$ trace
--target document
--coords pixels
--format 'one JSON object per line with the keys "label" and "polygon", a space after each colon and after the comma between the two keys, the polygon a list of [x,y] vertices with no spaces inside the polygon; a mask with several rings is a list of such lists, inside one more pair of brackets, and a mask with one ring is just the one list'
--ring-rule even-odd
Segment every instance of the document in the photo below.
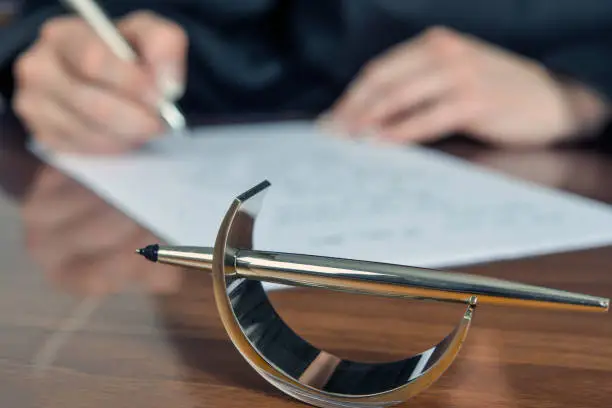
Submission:
{"label": "document", "polygon": [[235,197],[265,179],[271,182],[255,227],[255,249],[322,255],[428,267],[448,267],[600,246],[612,243],[612,208],[608,205],[508,177],[427,148],[384,145],[366,140],[353,141],[325,135],[311,122],[290,121],[252,125],[213,126],[194,129],[186,138],[168,138],[154,143],[140,151],[117,157],[86,157],[37,151],[42,158],[82,183],[170,244],[212,246],[221,220]]}

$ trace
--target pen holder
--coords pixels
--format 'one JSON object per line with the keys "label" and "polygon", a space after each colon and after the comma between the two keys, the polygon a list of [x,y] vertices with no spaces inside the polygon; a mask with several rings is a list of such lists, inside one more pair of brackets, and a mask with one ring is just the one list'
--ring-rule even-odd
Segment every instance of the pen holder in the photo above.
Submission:
{"label": "pen holder", "polygon": [[[161,247],[154,245],[136,251],[153,261],[212,271],[214,298],[224,327],[234,345],[243,357],[263,378],[283,392],[301,401],[320,407],[386,407],[402,403],[429,387],[446,371],[456,358],[467,335],[477,304],[496,303],[501,304],[587,311],[607,311],[609,303],[607,299],[469,275],[378,263],[303,255],[262,252],[253,249],[253,230],[264,192],[271,184],[263,182],[237,197],[230,206],[219,228],[214,248],[190,247]],[[262,281],[301,286],[319,287],[365,294],[445,301],[463,304],[466,310],[456,328],[435,346],[421,353],[402,360],[384,363],[365,363],[343,359],[313,346],[296,334],[280,317],[272,306],[262,285]]]}

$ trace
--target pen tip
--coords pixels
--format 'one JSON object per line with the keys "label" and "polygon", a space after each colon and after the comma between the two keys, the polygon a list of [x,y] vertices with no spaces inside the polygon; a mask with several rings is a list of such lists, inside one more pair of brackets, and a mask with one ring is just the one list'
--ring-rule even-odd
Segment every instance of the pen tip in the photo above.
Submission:
{"label": "pen tip", "polygon": [[150,261],[155,262],[157,262],[158,258],[158,255],[159,245],[155,244],[153,245],[149,245],[146,247],[138,249],[134,252],[143,256]]}

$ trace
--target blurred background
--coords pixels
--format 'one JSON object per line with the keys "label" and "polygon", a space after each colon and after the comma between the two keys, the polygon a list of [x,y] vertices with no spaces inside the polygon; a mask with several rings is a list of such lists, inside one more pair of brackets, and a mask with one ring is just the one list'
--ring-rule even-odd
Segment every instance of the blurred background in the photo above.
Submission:
{"label": "blurred background", "polygon": [[6,24],[10,19],[16,12],[21,2],[17,0],[0,0],[0,24]]}
{"label": "blurred background", "polygon": [[[2,27],[7,25],[11,20],[18,12],[20,6],[22,2],[19,0],[0,0],[0,32],[1,34]],[[0,93],[0,114],[3,113],[6,108],[6,104],[2,95]]]}

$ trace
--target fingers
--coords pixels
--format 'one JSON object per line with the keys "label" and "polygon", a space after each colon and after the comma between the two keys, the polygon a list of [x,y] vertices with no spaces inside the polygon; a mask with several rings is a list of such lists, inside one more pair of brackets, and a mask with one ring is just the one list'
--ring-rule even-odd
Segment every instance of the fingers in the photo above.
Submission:
{"label": "fingers", "polygon": [[[433,112],[442,111],[456,99],[463,89],[467,89],[465,78],[474,78],[469,72],[470,66],[464,63],[474,47],[468,40],[447,29],[432,28],[416,39],[396,47],[389,52],[368,65],[332,110],[330,116],[332,124],[348,133],[358,133],[364,130],[381,130],[390,134],[391,139],[397,139],[395,133],[403,129],[410,133],[409,139],[428,139],[429,135],[412,135],[414,129],[430,129],[430,126],[417,124],[421,122],[428,123]],[[450,118],[447,122],[454,123]],[[446,128],[441,123],[440,128]]]}
{"label": "fingers", "polygon": [[153,70],[153,74],[157,82],[158,89],[162,91],[164,97],[171,100],[176,100],[184,93],[188,40],[187,35],[181,27],[170,21],[162,18],[151,12],[137,12],[123,19],[118,26],[123,35],[133,44],[142,60]]}
{"label": "fingers", "polygon": [[366,66],[344,94],[331,110],[334,120],[340,122],[350,131],[359,127],[359,122],[365,113],[378,101],[382,100],[400,84],[406,81],[417,81],[431,66],[431,61],[428,54],[418,41],[397,48]]}
{"label": "fingers", "polygon": [[443,99],[455,90],[455,85],[452,81],[447,73],[442,70],[441,71],[429,73],[420,78],[409,80],[394,89],[389,91],[387,97],[372,101],[370,105],[370,109],[366,110],[361,118],[357,119],[358,125],[364,127],[376,126],[378,128],[383,127],[385,123],[389,122],[395,117],[402,114],[410,115],[414,113],[414,110],[424,104],[433,103],[434,101]]}
{"label": "fingers", "polygon": [[[85,30],[82,36],[74,41],[65,41],[68,51],[55,53],[53,49],[40,47],[32,52],[30,56],[32,65],[39,63],[44,69],[31,68],[34,73],[22,75],[27,80],[26,87],[36,89],[40,92],[55,96],[69,110],[81,115],[86,125],[94,124],[98,129],[123,136],[144,136],[161,131],[161,125],[155,109],[157,97],[143,70],[131,63],[123,62],[110,53],[102,43],[95,38],[90,30]],[[62,23],[58,23],[59,40],[63,40],[61,34],[72,34],[70,29],[62,30]],[[62,60],[74,58],[74,65],[65,70],[62,64]],[[80,27],[80,21],[71,20],[63,24]],[[87,49],[81,58],[73,56],[71,46],[77,55],[82,54],[82,47]],[[77,77],[71,76],[70,68],[76,69]],[[88,63],[88,54],[93,59],[101,62]],[[82,109],[85,105],[91,109]]]}
{"label": "fingers", "polygon": [[18,84],[18,90],[13,100],[13,108],[39,142],[50,148],[58,150],[91,153],[116,153],[140,146],[164,129],[156,110],[107,88],[99,87],[78,77],[70,76],[70,72],[63,67],[59,56],[46,46],[38,45],[21,58],[16,67],[16,77]]}
{"label": "fingers", "polygon": [[506,146],[547,145],[555,141],[570,139],[576,132],[576,121],[571,119],[568,96],[559,85],[539,64],[467,35],[443,28],[433,28],[417,39],[400,46],[371,63],[355,81],[331,112],[320,123],[334,134],[357,137],[365,134],[397,141],[430,141],[454,133],[466,134],[482,141]]}
{"label": "fingers", "polygon": [[[35,45],[20,56],[14,66],[16,82],[13,104],[14,110],[38,141],[55,150],[91,153],[116,153],[135,148],[161,134],[165,127],[159,115],[158,104],[170,94],[174,99],[183,92],[187,41],[183,31],[172,23],[148,13],[135,13],[120,21],[121,28],[143,56],[136,61],[122,61],[81,18],[55,18],[45,24]],[[161,75],[162,81],[157,81],[156,74]]]}
{"label": "fingers", "polygon": [[[113,117],[113,115],[104,113],[96,118],[94,112],[79,112],[66,107],[59,102],[46,95],[33,92],[23,92],[15,98],[15,109],[21,117],[28,121],[30,130],[39,142],[43,145],[54,150],[67,152],[96,153],[107,154],[118,153],[140,145],[150,139],[150,135],[158,133],[160,129],[154,120],[147,121],[146,115],[133,114],[131,117],[129,107],[121,114],[114,115],[115,120],[109,120],[108,125],[96,125],[103,117]],[[98,106],[112,106],[113,96],[101,94],[96,98],[97,90],[92,90],[93,98],[104,101]],[[138,130],[132,133],[117,134],[117,130],[124,133],[126,129]],[[139,116],[144,117],[144,125],[138,123]],[[122,101],[116,99],[115,106],[123,105]],[[122,124],[122,120],[128,121],[128,125]],[[83,119],[91,117],[90,121]],[[132,117],[137,122],[131,122]]]}
{"label": "fingers", "polygon": [[387,125],[379,129],[380,136],[384,139],[400,142],[418,143],[431,141],[440,137],[445,136],[463,127],[472,120],[479,115],[481,110],[479,106],[468,101],[457,98],[447,98],[434,103],[422,109],[417,113],[405,116],[396,122]]}
{"label": "fingers", "polygon": [[42,95],[31,93],[22,93],[16,97],[15,108],[21,117],[29,121],[29,130],[39,142],[47,148],[64,152],[107,153],[121,151],[121,146],[111,143],[111,139],[82,124],[72,113],[63,109],[55,102]]}
{"label": "fingers", "polygon": [[148,104],[154,107],[159,95],[152,77],[135,62],[124,61],[116,56],[112,51],[84,21],[74,18],[61,18],[47,23],[41,31],[41,42],[51,55],[58,55],[58,63],[62,64],[68,72],[69,76],[74,76],[84,82],[108,89],[139,102]]}

